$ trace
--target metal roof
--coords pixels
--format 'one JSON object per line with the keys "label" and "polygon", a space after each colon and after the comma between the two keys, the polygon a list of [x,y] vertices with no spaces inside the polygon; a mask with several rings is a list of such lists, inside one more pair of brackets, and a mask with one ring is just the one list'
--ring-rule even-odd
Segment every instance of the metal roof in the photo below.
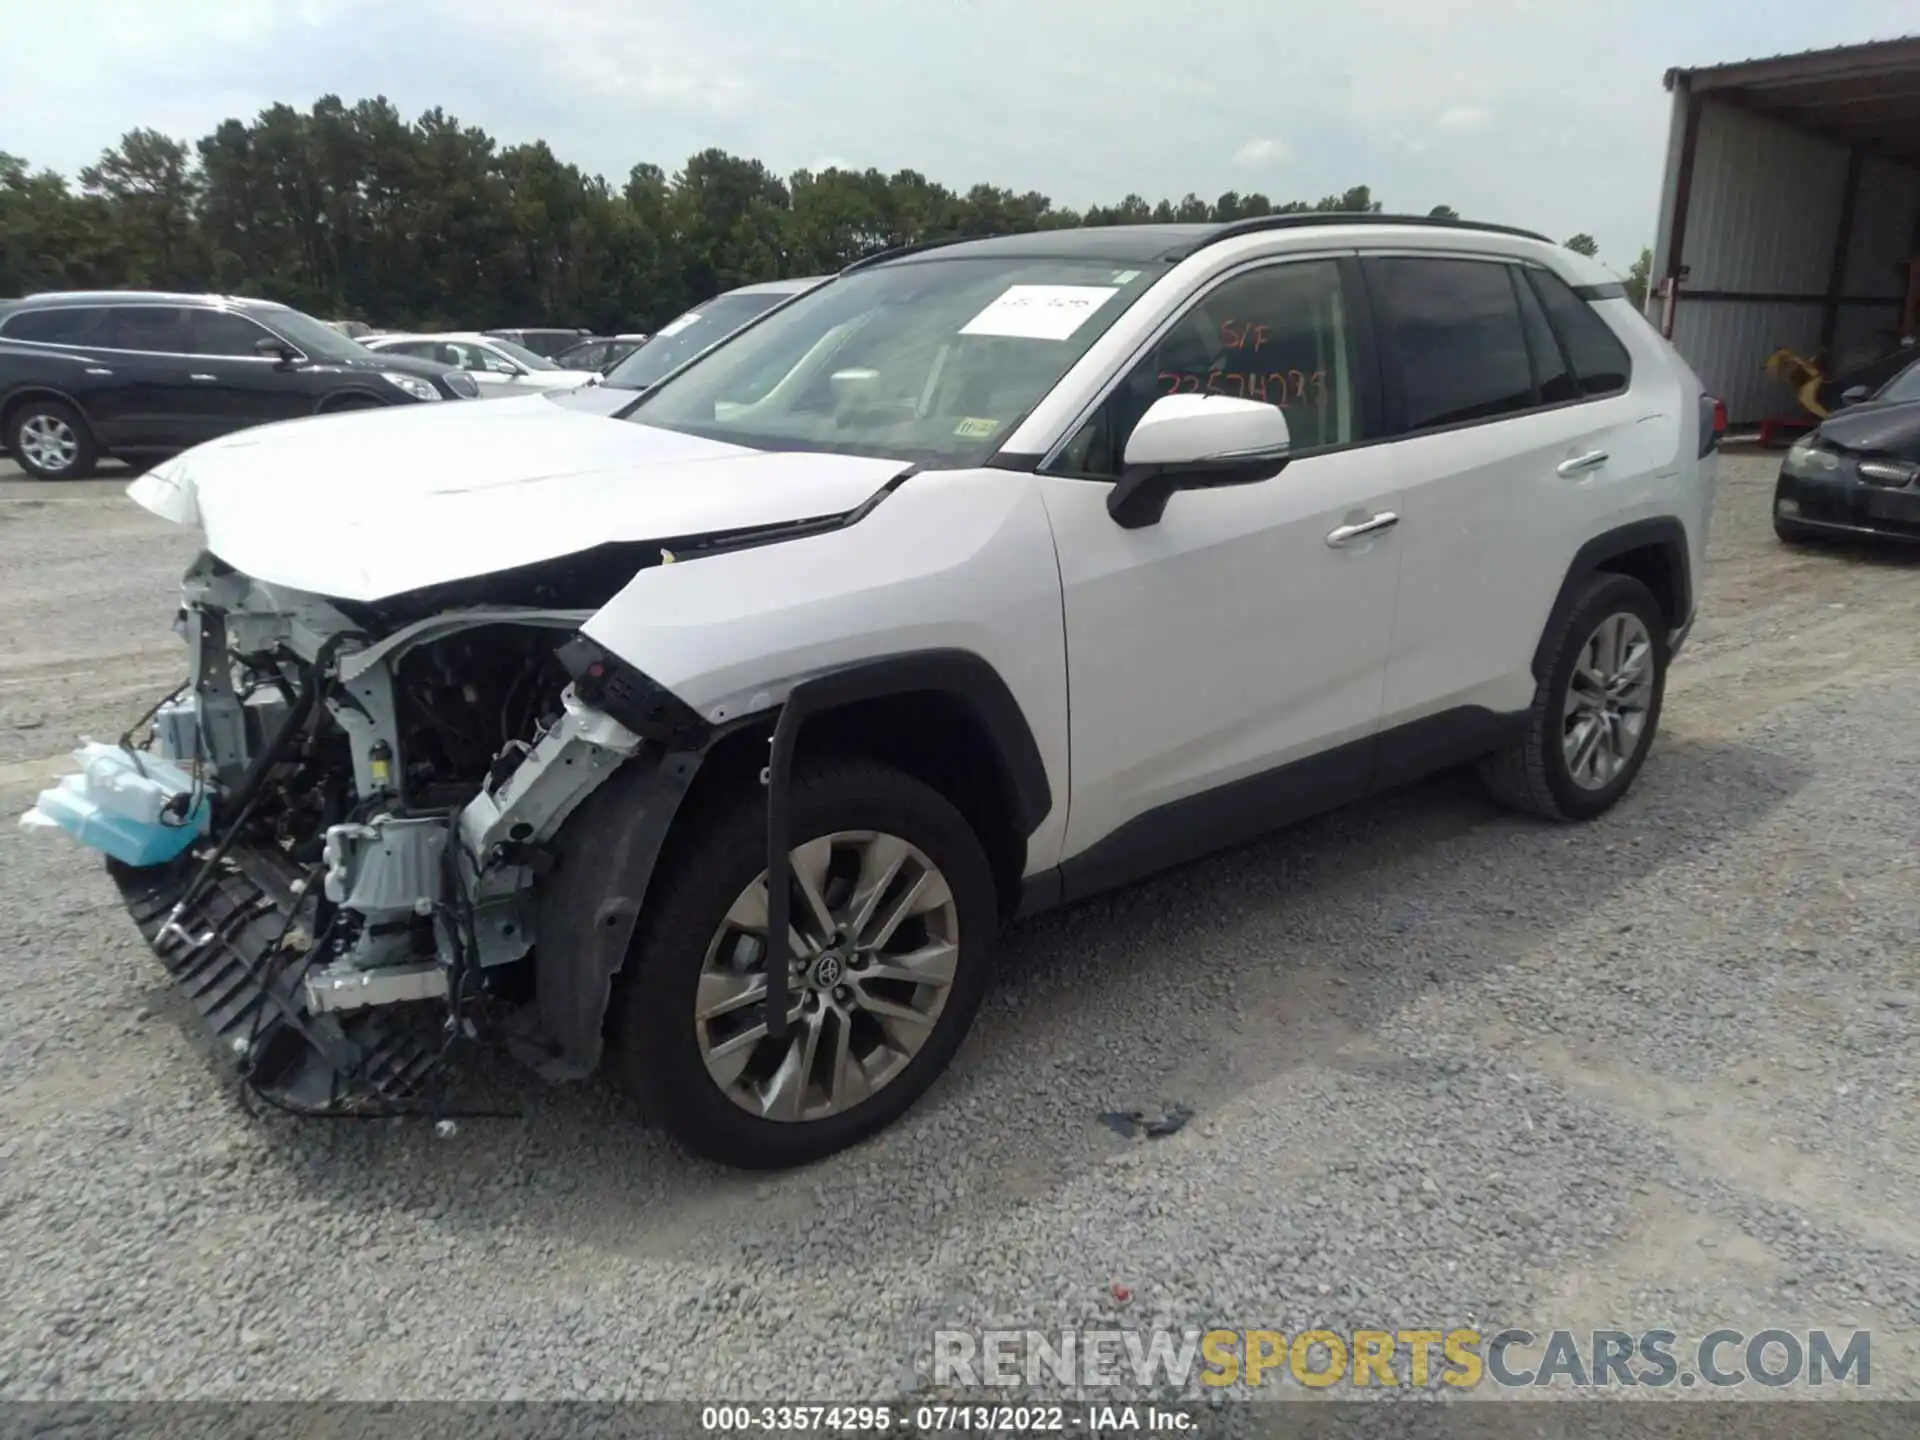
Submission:
{"label": "metal roof", "polygon": [[1772,56],[1691,69],[1669,69],[1664,80],[1669,91],[1679,86],[1833,139],[1897,159],[1920,160],[1920,35],[1835,48]]}

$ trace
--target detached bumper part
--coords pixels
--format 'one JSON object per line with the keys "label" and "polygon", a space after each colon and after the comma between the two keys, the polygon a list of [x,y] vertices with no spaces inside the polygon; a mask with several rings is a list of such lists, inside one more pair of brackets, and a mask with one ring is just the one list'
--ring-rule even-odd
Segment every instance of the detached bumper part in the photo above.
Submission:
{"label": "detached bumper part", "polygon": [[341,1113],[403,1105],[414,1099],[438,1059],[443,1044],[437,1015],[379,1006],[334,1014],[312,1013],[304,985],[317,959],[290,945],[289,913],[302,898],[292,892],[293,875],[273,873],[272,858],[248,853],[230,871],[213,878],[171,926],[168,920],[199,867],[188,858],[163,868],[135,869],[112,862],[108,867],[136,923],[174,982],[174,989],[193,1007],[221,1060],[238,1067],[268,1101],[305,1113]]}

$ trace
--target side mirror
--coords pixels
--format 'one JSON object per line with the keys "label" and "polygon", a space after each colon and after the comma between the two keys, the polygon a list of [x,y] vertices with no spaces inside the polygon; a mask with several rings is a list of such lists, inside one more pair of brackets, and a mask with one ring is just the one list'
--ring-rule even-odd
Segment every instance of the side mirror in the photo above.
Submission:
{"label": "side mirror", "polygon": [[291,364],[299,359],[299,352],[285,341],[277,337],[267,336],[257,341],[253,347],[256,353],[279,361],[284,364]]}
{"label": "side mirror", "polygon": [[1159,397],[1135,427],[1126,446],[1122,475],[1107,498],[1110,516],[1124,528],[1139,528],[1159,522],[1175,490],[1259,482],[1276,476],[1286,465],[1291,437],[1283,411],[1263,402],[1225,396],[1183,394]]}
{"label": "side mirror", "polygon": [[1843,405],[1853,405],[1861,403],[1870,397],[1871,392],[1866,385],[1855,385],[1843,391],[1840,398]]}

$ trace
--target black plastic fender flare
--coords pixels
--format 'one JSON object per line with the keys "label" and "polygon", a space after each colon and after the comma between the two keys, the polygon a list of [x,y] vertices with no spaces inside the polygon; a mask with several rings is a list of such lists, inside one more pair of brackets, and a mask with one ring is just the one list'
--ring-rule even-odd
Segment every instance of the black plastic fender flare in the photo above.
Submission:
{"label": "black plastic fender flare", "polygon": [[1547,648],[1578,599],[1585,582],[1609,561],[1637,550],[1653,548],[1663,553],[1675,583],[1675,614],[1670,621],[1675,631],[1685,627],[1693,611],[1693,588],[1690,567],[1691,554],[1685,527],[1677,518],[1668,516],[1635,521],[1591,538],[1577,550],[1541,631],[1532,662],[1532,672],[1537,681],[1544,681],[1555,659]]}
{"label": "black plastic fender flare", "polygon": [[[692,745],[652,744],[586,799],[566,824],[561,862],[541,890],[534,973],[542,1044],[525,1058],[552,1081],[583,1078],[597,1068],[603,1047],[603,1025],[614,979],[624,965],[655,866],[686,795],[717,738],[776,716],[763,783],[767,792],[770,934],[785,934],[787,803],[792,757],[806,720],[861,701],[932,691],[953,697],[985,729],[1001,759],[1010,815],[1023,834],[1030,835],[1053,809],[1052,791],[1042,755],[1023,711],[999,673],[977,653],[937,648],[858,661],[799,682],[777,709],[739,718],[723,730],[678,731]],[[771,1034],[783,1033],[785,1017],[785,966],[770,965],[767,1001]]]}

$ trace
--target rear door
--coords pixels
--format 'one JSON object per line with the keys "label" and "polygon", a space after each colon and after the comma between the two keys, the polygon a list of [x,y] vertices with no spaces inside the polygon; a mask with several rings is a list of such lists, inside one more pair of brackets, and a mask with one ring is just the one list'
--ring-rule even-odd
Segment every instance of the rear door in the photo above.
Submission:
{"label": "rear door", "polygon": [[[1579,544],[1649,481],[1658,450],[1630,395],[1627,356],[1611,333],[1557,277],[1513,260],[1410,255],[1368,258],[1363,264],[1378,323],[1395,464],[1405,497],[1398,619],[1387,669],[1383,725],[1390,727],[1451,711],[1517,712],[1532,702],[1531,661],[1555,597]],[[1560,292],[1604,333],[1577,371],[1540,298]]]}

